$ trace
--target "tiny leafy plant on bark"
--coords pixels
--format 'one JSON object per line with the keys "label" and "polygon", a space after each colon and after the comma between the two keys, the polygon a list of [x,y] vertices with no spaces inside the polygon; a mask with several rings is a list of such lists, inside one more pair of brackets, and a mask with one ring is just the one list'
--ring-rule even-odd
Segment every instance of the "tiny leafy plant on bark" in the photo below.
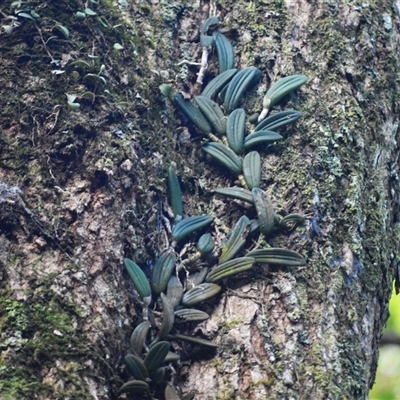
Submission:
{"label": "tiny leafy plant on bark", "polygon": [[[268,116],[271,108],[283,98],[305,83],[308,79],[301,75],[292,75],[281,79],[271,86],[264,96],[262,109],[253,126],[244,108],[240,108],[246,94],[261,80],[262,73],[257,67],[248,67],[239,71],[234,67],[235,55],[230,41],[218,30],[219,22],[215,16],[207,20],[201,28],[200,41],[203,51],[202,62],[196,85],[201,88],[209,54],[215,48],[218,58],[219,72],[193,100],[185,100],[181,94],[173,95],[176,107],[196,129],[208,139],[201,149],[236,178],[236,186],[215,189],[213,193],[249,203],[255,209],[256,219],[250,219],[245,215],[241,216],[230,231],[223,243],[218,246],[210,233],[203,233],[213,222],[213,217],[206,215],[185,216],[180,186],[174,166],[169,166],[168,173],[169,202],[173,213],[172,229],[169,246],[155,262],[150,277],[146,276],[141,267],[126,257],[124,264],[138,294],[142,307],[141,323],[136,326],[130,338],[130,348],[124,360],[132,378],[120,388],[119,393],[133,393],[145,398],[154,398],[161,395],[168,400],[180,399],[185,400],[195,398],[195,393],[180,394],[175,385],[177,363],[180,359],[178,342],[187,342],[194,346],[203,346],[215,352],[219,346],[206,338],[190,335],[190,329],[193,325],[209,319],[210,315],[200,309],[201,303],[217,296],[221,292],[223,280],[252,269],[256,265],[304,266],[306,262],[302,255],[289,249],[268,247],[253,249],[249,239],[261,234],[266,241],[274,230],[287,231],[304,222],[304,216],[297,214],[289,214],[283,218],[275,212],[272,202],[261,186],[262,178],[262,161],[260,151],[284,138],[276,131],[297,121],[302,115],[296,110],[280,111]],[[159,88],[166,95],[171,96],[171,89],[164,85]],[[193,240],[198,237],[195,247]]]}

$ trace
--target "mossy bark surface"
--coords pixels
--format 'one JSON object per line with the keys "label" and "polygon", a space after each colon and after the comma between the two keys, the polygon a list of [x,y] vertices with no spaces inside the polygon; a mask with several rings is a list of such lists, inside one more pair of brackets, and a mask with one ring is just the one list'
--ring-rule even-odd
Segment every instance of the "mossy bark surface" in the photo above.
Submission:
{"label": "mossy bark surface", "polygon": [[[183,394],[196,389],[195,399],[365,399],[374,380],[380,334],[388,316],[387,305],[400,252],[398,139],[399,107],[399,11],[395,1],[352,2],[260,1],[139,2],[105,1],[90,6],[96,14],[79,21],[75,12],[84,12],[85,4],[76,1],[29,1],[24,13],[34,11],[41,17],[35,21],[21,15],[15,20],[15,6],[7,0],[0,16],[0,25],[13,27],[10,34],[2,27],[0,46],[2,50],[0,141],[0,325],[1,329],[0,392],[3,399],[115,399],[119,387],[130,377],[123,363],[131,333],[142,308],[121,262],[126,255],[148,270],[167,243],[166,171],[171,162],[176,162],[184,194],[185,211],[188,215],[209,214],[217,218],[213,234],[221,238],[243,213],[252,214],[247,206],[210,195],[213,188],[232,186],[233,178],[201,151],[201,136],[178,117],[172,102],[161,95],[158,86],[164,82],[191,96],[199,67],[180,61],[200,62],[199,25],[215,12],[235,49],[237,67],[257,66],[263,73],[262,83],[244,103],[248,113],[259,112],[264,90],[281,77],[293,74],[307,75],[309,82],[277,107],[298,109],[304,115],[295,126],[284,131],[285,140],[263,152],[263,186],[280,214],[299,213],[307,216],[307,224],[287,234],[276,234],[267,242],[273,246],[294,249],[308,258],[306,268],[261,268],[228,281],[218,299],[204,306],[213,318],[197,327],[196,332],[220,345],[215,355],[185,345],[175,384]],[[218,71],[217,58],[212,55],[206,81]],[[68,104],[66,94],[75,95],[80,107]]]}

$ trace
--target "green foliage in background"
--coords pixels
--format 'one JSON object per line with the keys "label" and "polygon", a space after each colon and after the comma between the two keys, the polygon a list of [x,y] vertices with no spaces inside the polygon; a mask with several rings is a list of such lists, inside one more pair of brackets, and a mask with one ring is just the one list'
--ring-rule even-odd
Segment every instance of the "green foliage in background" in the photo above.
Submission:
{"label": "green foliage in background", "polygon": [[[370,393],[370,400],[400,400],[400,345],[388,345],[381,347],[376,378],[376,382]],[[394,333],[400,337],[400,295],[396,295],[394,289],[389,306],[390,316],[384,333]]]}

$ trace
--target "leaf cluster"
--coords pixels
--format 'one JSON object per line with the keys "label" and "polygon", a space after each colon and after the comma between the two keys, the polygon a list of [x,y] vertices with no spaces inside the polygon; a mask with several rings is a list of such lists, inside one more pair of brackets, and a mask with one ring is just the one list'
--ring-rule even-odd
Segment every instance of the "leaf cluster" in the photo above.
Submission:
{"label": "leaf cluster", "polygon": [[188,101],[180,93],[174,96],[176,106],[194,127],[209,140],[202,149],[237,179],[237,186],[216,189],[214,193],[246,202],[254,207],[257,219],[250,219],[245,214],[237,221],[222,244],[217,244],[211,233],[199,234],[212,224],[214,217],[207,215],[185,216],[181,190],[175,168],[169,166],[168,175],[169,203],[173,213],[172,227],[169,247],[155,262],[149,280],[139,265],[127,258],[124,263],[143,306],[142,321],[132,333],[129,352],[124,360],[133,378],[121,387],[120,393],[139,393],[143,396],[152,397],[160,383],[170,380],[165,389],[164,395],[166,399],[192,399],[193,393],[180,397],[169,376],[167,364],[179,360],[178,346],[170,344],[181,341],[215,350],[219,346],[206,339],[191,335],[187,332],[193,325],[208,319],[210,315],[201,309],[201,304],[217,296],[221,292],[223,280],[252,269],[257,264],[273,264],[281,266],[304,266],[306,262],[302,255],[292,250],[272,247],[251,249],[251,238],[261,235],[267,238],[274,229],[288,230],[305,221],[300,214],[290,214],[283,218],[276,214],[271,200],[262,188],[262,151],[277,141],[285,139],[275,131],[293,123],[301,117],[300,112],[293,110],[278,112],[267,117],[271,108],[286,96],[306,82],[307,78],[298,74],[281,79],[268,90],[263,100],[263,108],[253,129],[249,129],[250,123],[245,109],[240,107],[246,94],[262,78],[262,72],[253,66],[239,71],[234,68],[235,56],[231,42],[218,30],[219,22],[215,16],[206,21],[201,29],[201,47],[206,48],[215,47],[218,57],[220,74],[210,81],[201,94]]}

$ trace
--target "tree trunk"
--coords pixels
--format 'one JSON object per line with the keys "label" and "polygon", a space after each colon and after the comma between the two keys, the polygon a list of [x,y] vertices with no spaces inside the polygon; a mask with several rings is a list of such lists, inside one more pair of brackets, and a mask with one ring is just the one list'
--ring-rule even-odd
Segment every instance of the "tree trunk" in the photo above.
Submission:
{"label": "tree trunk", "polygon": [[[387,307],[399,251],[398,91],[397,78],[399,51],[399,8],[396,2],[362,3],[287,1],[237,1],[172,3],[167,1],[102,3],[82,17],[86,5],[75,0],[54,2],[32,1],[15,22],[15,6],[9,0],[2,10],[0,44],[2,48],[0,162],[0,215],[1,331],[0,392],[3,399],[116,399],[119,386],[130,377],[123,362],[130,336],[141,310],[132,286],[121,262],[126,255],[142,266],[154,261],[165,247],[166,168],[175,161],[183,183],[185,211],[189,216],[208,212],[216,216],[215,235],[222,237],[222,226],[231,227],[247,208],[208,194],[213,189],[234,185],[231,177],[202,153],[199,135],[180,121],[171,102],[159,94],[159,84],[170,83],[176,90],[192,94],[198,67],[180,61],[200,62],[199,27],[210,15],[218,15],[224,32],[235,48],[237,69],[255,65],[263,72],[262,84],[249,108],[258,113],[266,89],[281,77],[293,74],[307,75],[308,83],[283,106],[301,111],[303,116],[281,144],[263,154],[263,187],[270,195],[277,212],[306,214],[307,226],[273,238],[270,245],[292,249],[307,257],[307,266],[298,268],[258,267],[256,272],[228,280],[220,297],[207,305],[213,317],[194,330],[220,346],[214,357],[186,346],[173,381],[183,394],[195,389],[197,399],[365,399],[374,381],[381,333],[388,316]],[[210,58],[209,76],[215,75],[217,63],[215,55]],[[26,17],[32,10],[41,16],[36,20]],[[76,96],[68,105],[65,94]]]}

